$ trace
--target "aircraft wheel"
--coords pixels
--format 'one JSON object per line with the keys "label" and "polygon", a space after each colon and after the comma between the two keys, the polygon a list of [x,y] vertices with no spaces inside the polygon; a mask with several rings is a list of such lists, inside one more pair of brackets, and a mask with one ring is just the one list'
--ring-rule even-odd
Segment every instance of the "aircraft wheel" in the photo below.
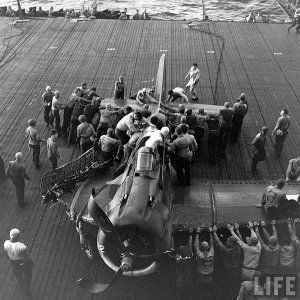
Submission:
{"label": "aircraft wheel", "polygon": [[97,244],[96,240],[91,233],[87,233],[85,237],[85,241],[86,241],[84,249],[82,249],[84,253],[88,259],[93,260],[99,257],[99,253],[97,248]]}

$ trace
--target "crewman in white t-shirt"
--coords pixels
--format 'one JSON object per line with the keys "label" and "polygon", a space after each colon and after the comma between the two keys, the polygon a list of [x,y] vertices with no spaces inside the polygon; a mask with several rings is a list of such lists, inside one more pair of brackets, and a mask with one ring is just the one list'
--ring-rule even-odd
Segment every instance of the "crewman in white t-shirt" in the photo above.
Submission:
{"label": "crewman in white t-shirt", "polygon": [[19,229],[14,228],[10,232],[10,239],[4,242],[4,249],[8,256],[13,270],[13,272],[22,288],[27,296],[31,295],[30,291],[30,287],[32,275],[32,270],[33,262],[29,257],[27,253],[27,248],[25,244],[19,242],[20,233]]}

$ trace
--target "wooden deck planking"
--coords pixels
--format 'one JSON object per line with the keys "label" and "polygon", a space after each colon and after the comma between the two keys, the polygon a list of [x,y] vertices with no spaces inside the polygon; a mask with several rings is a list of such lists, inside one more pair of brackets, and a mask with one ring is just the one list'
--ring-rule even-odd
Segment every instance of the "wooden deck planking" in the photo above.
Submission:
{"label": "wooden deck planking", "polygon": [[[78,265],[84,268],[85,261],[80,253],[77,233],[67,219],[62,207],[49,208],[43,218],[44,209],[40,207],[38,185],[41,172],[48,168],[44,146],[42,147],[41,158],[43,165],[42,171],[35,170],[23,136],[29,118],[36,117],[42,128],[42,134],[45,138],[49,131],[44,127],[40,97],[46,85],[61,89],[63,102],[66,102],[73,89],[83,81],[96,86],[102,96],[112,96],[114,84],[120,74],[124,74],[128,87],[128,94],[150,84],[151,79],[155,76],[159,57],[166,50],[167,90],[176,86],[185,86],[184,78],[192,62],[198,62],[201,72],[201,79],[197,90],[200,96],[201,102],[212,103],[212,94],[221,44],[220,40],[205,33],[185,28],[182,22],[125,22],[110,20],[95,20],[91,22],[72,23],[64,19],[48,19],[34,21],[23,35],[15,38],[12,44],[18,53],[12,62],[1,68],[0,79],[1,86],[0,119],[0,129],[1,153],[6,163],[17,150],[22,150],[32,181],[26,185],[26,195],[32,199],[29,207],[22,210],[16,207],[12,183],[0,188],[2,192],[0,207],[3,226],[0,235],[2,241],[6,239],[10,228],[16,226],[24,230],[23,238],[28,246],[32,240],[33,249],[31,253],[36,263],[34,275],[33,292],[41,299],[59,299],[68,294],[66,298],[75,299],[92,298],[74,287],[74,281],[81,273],[73,262],[78,260]],[[218,85],[218,104],[222,105],[226,100],[232,104],[241,92],[246,92],[250,107],[243,126],[242,135],[238,144],[228,148],[227,161],[210,168],[207,162],[197,160],[197,167],[193,171],[195,183],[198,178],[212,178],[227,179],[227,170],[231,179],[251,179],[250,167],[252,151],[250,145],[253,138],[263,124],[273,129],[285,99],[291,112],[292,123],[282,156],[279,160],[274,157],[273,143],[269,140],[268,148],[271,154],[266,163],[260,163],[258,179],[263,178],[274,179],[283,175],[289,159],[297,155],[299,147],[299,87],[297,86],[300,70],[297,58],[298,36],[285,34],[286,25],[219,23],[204,23],[203,30],[225,35],[226,42]],[[5,276],[10,267],[6,258],[3,254],[0,259],[3,267],[0,274],[7,291],[0,292],[0,298],[13,299],[21,297],[19,292],[14,292],[15,286],[11,271]],[[138,288],[131,286],[130,295],[138,298],[141,292]],[[0,19],[0,30],[8,26],[4,19]],[[282,56],[276,56],[273,52],[283,52]],[[113,292],[104,299],[114,298]],[[215,53],[206,53],[212,49]],[[202,155],[201,160],[207,157]],[[8,57],[13,54],[13,49]]]}

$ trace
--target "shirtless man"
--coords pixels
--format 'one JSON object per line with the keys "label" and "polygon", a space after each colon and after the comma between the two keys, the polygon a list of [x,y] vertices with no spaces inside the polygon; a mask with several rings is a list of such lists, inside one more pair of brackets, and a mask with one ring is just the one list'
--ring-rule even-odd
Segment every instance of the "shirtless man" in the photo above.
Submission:
{"label": "shirtless man", "polygon": [[188,104],[189,102],[188,98],[184,93],[184,89],[179,87],[178,87],[174,88],[175,89],[169,91],[168,94],[168,100],[167,98],[166,102],[173,102],[177,100],[178,98],[181,99],[183,98]]}
{"label": "shirtless man", "polygon": [[158,101],[152,97],[149,93],[149,91],[145,88],[142,89],[137,93],[136,100],[139,104],[143,105],[148,100],[151,102],[156,103],[158,103]]}

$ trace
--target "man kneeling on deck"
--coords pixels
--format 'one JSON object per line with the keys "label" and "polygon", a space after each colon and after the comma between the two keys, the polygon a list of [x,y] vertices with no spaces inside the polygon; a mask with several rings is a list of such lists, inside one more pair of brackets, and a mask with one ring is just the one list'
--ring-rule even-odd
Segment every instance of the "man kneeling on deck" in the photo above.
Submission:
{"label": "man kneeling on deck", "polygon": [[174,89],[169,91],[168,93],[168,97],[166,101],[167,102],[173,102],[177,100],[178,99],[184,99],[185,102],[189,103],[188,97],[184,94],[184,89],[180,87],[175,87]]}
{"label": "man kneeling on deck", "polygon": [[268,186],[265,191],[263,195],[261,204],[257,204],[256,207],[261,208],[267,207],[266,208],[268,216],[272,219],[276,219],[285,212],[282,212],[279,206],[281,204],[286,201],[287,201],[286,196],[286,195],[282,190],[285,184],[285,182],[283,179],[279,179],[276,183],[275,185]]}

